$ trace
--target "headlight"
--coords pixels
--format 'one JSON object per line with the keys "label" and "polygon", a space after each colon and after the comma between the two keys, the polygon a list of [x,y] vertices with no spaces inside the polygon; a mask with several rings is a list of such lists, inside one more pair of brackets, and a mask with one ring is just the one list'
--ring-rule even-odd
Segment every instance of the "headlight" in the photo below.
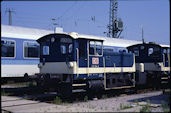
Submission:
{"label": "headlight", "polygon": [[162,66],[160,65],[162,64],[158,63],[155,65],[159,68]]}
{"label": "headlight", "polygon": [[66,63],[69,68],[73,68],[74,65],[73,62],[68,62]]}

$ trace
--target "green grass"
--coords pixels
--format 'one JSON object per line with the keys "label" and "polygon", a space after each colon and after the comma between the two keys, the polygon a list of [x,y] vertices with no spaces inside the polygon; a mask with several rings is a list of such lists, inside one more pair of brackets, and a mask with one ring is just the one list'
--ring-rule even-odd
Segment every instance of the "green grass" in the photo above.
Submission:
{"label": "green grass", "polygon": [[1,96],[8,96],[10,94],[6,93],[5,93],[4,89],[1,93]]}
{"label": "green grass", "polygon": [[143,106],[140,110],[140,112],[151,112],[152,110],[151,105],[150,107],[150,102],[151,101],[147,100],[147,104]]}
{"label": "green grass", "polygon": [[85,102],[89,101],[88,100],[88,96],[85,96],[84,99]]}
{"label": "green grass", "polygon": [[61,104],[62,102],[62,101],[57,95],[55,99],[54,98],[54,103],[57,104]]}
{"label": "green grass", "polygon": [[120,106],[120,110],[122,110],[132,108],[132,106],[128,105],[123,106],[121,102]]}
{"label": "green grass", "polygon": [[162,100],[162,108],[163,112],[170,112],[170,110],[168,104],[165,104]]}
{"label": "green grass", "polygon": [[107,95],[102,95],[102,99],[103,99],[107,98]]}

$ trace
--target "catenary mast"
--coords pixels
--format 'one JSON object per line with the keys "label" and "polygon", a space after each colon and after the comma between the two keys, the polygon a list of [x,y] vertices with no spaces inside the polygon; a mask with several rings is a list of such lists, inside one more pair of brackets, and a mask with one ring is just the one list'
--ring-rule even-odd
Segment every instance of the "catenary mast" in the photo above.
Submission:
{"label": "catenary mast", "polygon": [[110,0],[110,4],[109,15],[109,20],[108,31],[107,36],[113,38],[119,38],[120,35],[123,29],[123,24],[122,20],[117,18],[117,12],[118,4],[117,0]]}

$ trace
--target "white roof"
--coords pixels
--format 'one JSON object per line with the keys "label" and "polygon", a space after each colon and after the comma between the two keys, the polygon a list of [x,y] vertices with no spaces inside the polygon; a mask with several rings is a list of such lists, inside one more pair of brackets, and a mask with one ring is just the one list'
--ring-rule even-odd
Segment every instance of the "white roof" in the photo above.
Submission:
{"label": "white roof", "polygon": [[[5,37],[16,38],[20,38],[33,39],[37,40],[39,38],[45,35],[52,33],[54,33],[54,31],[52,30],[48,30],[38,29],[32,28],[20,27],[16,26],[2,25],[1,23],[1,37]],[[60,27],[58,31],[61,32],[64,30],[61,28]]]}
{"label": "white roof", "polygon": [[170,45],[168,45],[158,44],[162,47],[166,47],[170,48]]}
{"label": "white roof", "polygon": [[105,39],[107,40],[105,40],[103,45],[108,46],[114,46],[125,47],[130,46],[136,44],[143,43],[141,41],[129,40],[124,39],[112,38],[106,37]]}
{"label": "white roof", "polygon": [[90,35],[80,34],[75,32],[71,32],[66,34],[69,35],[73,38],[75,39],[82,38],[87,39],[100,40],[105,40],[105,38],[103,37],[96,36]]}
{"label": "white roof", "polygon": [[[22,27],[14,26],[5,25],[1,25],[1,37],[19,38],[33,39],[36,40],[43,36],[54,33],[54,31],[52,30],[47,30],[31,28]],[[124,39],[120,39],[114,38],[104,37],[89,35],[81,34],[73,32],[69,33],[64,33],[62,28],[57,27],[56,32],[56,33],[60,33],[64,34],[69,35],[75,39],[82,38],[87,39],[102,40],[104,41],[104,45],[107,46],[114,46],[125,47],[130,46],[136,44],[142,43],[142,41],[128,40]],[[163,47],[170,47],[169,45],[165,45],[159,44]]]}

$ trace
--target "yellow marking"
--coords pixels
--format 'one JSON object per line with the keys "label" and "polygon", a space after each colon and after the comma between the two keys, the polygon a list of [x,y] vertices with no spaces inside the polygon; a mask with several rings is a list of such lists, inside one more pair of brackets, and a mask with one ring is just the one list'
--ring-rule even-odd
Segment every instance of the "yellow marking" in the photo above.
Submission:
{"label": "yellow marking", "polygon": [[160,79],[168,79],[168,77],[163,77]]}
{"label": "yellow marking", "polygon": [[105,88],[105,90],[116,89],[129,88],[134,87],[136,86],[124,86],[122,87],[117,87],[109,88]]}
{"label": "yellow marking", "polygon": [[72,86],[86,86],[86,84],[72,84]]}

